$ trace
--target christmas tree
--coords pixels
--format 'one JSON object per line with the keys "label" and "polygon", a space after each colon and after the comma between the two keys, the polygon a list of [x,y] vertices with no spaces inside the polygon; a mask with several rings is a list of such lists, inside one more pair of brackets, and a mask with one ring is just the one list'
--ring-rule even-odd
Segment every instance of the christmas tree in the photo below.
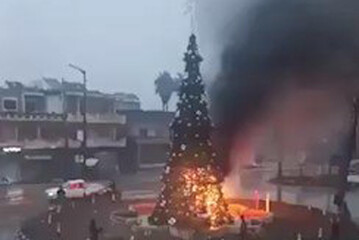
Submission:
{"label": "christmas tree", "polygon": [[155,208],[153,213],[149,220],[152,224],[159,225],[196,226],[204,226],[210,228],[216,228],[231,222],[231,218],[227,210],[227,206],[223,196],[220,183],[223,181],[223,176],[217,163],[217,155],[211,143],[210,136],[213,126],[208,114],[207,104],[204,86],[200,72],[200,64],[203,59],[199,54],[195,35],[192,34],[184,57],[185,65],[185,76],[181,83],[179,91],[179,100],[175,117],[170,126],[170,130],[172,142],[170,156],[162,177],[163,186]]}

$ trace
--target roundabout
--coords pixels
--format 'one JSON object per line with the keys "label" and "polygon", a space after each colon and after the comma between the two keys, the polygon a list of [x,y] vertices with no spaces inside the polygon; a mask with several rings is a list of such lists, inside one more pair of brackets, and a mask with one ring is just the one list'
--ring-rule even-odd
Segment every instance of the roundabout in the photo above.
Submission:
{"label": "roundabout", "polygon": [[151,199],[139,199],[127,200],[128,208],[112,212],[110,217],[112,222],[116,224],[124,224],[130,227],[133,232],[145,236],[149,236],[156,232],[167,232],[173,237],[184,239],[191,239],[196,234],[202,234],[214,237],[219,237],[230,234],[231,235],[235,235],[240,234],[242,224],[244,219],[248,232],[253,235],[260,234],[260,233],[264,226],[273,222],[274,218],[274,214],[267,209],[253,208],[248,204],[243,204],[240,199],[228,199],[228,210],[233,219],[232,224],[228,224],[215,229],[192,227],[194,228],[185,228],[175,225],[177,224],[161,225],[159,226],[155,225],[151,225],[148,219],[155,208],[156,204],[156,198]]}

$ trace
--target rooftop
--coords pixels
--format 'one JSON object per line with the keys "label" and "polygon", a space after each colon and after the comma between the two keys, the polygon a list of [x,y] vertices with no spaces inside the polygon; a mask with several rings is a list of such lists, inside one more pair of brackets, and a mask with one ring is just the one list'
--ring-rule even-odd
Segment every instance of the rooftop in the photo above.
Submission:
{"label": "rooftop", "polygon": [[[79,82],[66,81],[62,79],[61,81],[55,78],[43,77],[43,78],[31,81],[31,83],[26,85],[20,82],[14,81],[5,81],[5,84],[2,86],[0,86],[0,91],[5,91],[10,89],[14,89],[19,90],[26,92],[26,91],[44,93],[58,93],[63,92],[67,93],[82,94],[83,88],[83,84]],[[126,102],[141,102],[137,95],[130,93],[117,92],[113,93],[104,93],[100,91],[88,89],[87,92],[89,96],[96,97],[111,98],[117,101]]]}

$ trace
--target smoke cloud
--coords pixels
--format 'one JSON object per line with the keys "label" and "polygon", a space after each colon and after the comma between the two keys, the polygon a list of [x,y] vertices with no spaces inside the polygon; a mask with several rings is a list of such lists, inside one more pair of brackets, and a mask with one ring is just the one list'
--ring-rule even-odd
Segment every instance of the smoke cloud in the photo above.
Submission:
{"label": "smoke cloud", "polygon": [[[263,0],[246,4],[242,1],[236,1],[245,12],[232,10],[217,33],[216,42],[221,52],[221,62],[219,72],[211,90],[212,105],[216,122],[219,129],[219,136],[223,149],[223,158],[243,162],[249,157],[256,158],[263,153],[267,157],[279,158],[278,150],[291,157],[303,151],[306,159],[316,161],[326,159],[338,149],[350,121],[350,97],[357,94],[359,71],[359,2],[354,0]],[[234,1],[230,1],[233,9]]]}

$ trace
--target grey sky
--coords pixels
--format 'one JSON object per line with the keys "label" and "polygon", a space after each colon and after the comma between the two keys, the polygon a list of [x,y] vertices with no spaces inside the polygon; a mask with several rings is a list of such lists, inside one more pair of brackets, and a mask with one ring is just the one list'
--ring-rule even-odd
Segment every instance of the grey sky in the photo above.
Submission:
{"label": "grey sky", "polygon": [[88,71],[89,77],[89,88],[112,92],[118,91],[133,92],[139,96],[145,109],[159,109],[161,105],[158,96],[154,96],[154,87],[153,82],[159,71],[166,69],[173,73],[184,70],[182,59],[190,31],[190,25],[189,16],[184,14],[186,0],[0,0],[0,81],[9,80],[28,82],[43,76],[50,77],[64,78],[72,81],[81,81],[81,76],[66,66],[70,62],[80,65]]}

